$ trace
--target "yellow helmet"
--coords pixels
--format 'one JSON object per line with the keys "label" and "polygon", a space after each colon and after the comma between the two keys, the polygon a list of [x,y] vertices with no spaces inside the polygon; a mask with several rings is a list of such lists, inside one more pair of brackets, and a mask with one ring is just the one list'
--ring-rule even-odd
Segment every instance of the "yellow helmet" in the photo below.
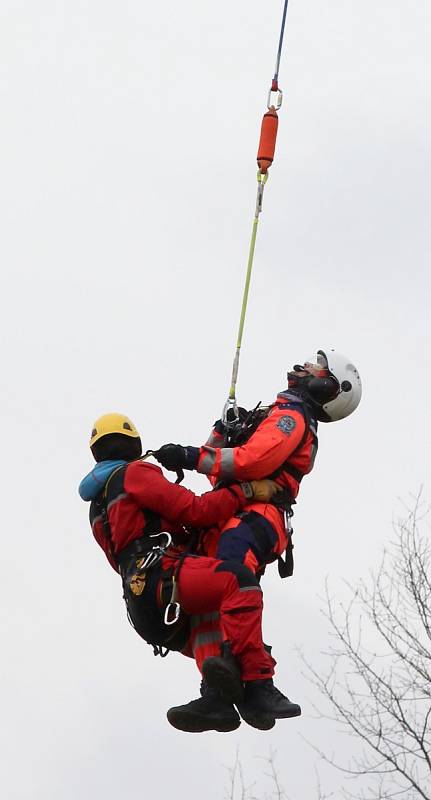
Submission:
{"label": "yellow helmet", "polygon": [[127,416],[117,413],[108,413],[98,418],[95,422],[92,429],[90,441],[91,448],[98,440],[107,435],[116,433],[135,438],[140,438],[139,433],[131,420]]}

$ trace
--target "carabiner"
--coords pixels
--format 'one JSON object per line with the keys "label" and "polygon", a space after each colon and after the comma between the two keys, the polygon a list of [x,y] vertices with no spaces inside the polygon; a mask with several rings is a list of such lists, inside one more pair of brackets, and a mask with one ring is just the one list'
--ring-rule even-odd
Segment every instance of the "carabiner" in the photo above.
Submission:
{"label": "carabiner", "polygon": [[[170,602],[166,608],[164,616],[164,621],[165,625],[170,625],[174,624],[178,621],[180,614],[181,609],[179,602]],[[173,617],[171,619],[171,613],[173,613]]]}
{"label": "carabiner", "polygon": [[[278,111],[281,107],[283,99],[283,94],[282,90],[278,88],[275,90],[271,88],[268,93],[267,105],[268,111],[273,107]],[[276,99],[275,102],[272,98],[273,95],[276,95]]]}
{"label": "carabiner", "polygon": [[[228,397],[225,404],[223,408],[222,417],[222,422],[228,427],[239,420],[239,415],[237,403],[236,398]],[[234,414],[233,419],[228,419],[228,414],[231,409]]]}
{"label": "carabiner", "polygon": [[165,531],[155,534],[149,535],[149,538],[159,538],[160,536],[164,536],[168,539],[165,545],[159,545],[157,546],[163,549],[167,549],[170,546],[172,542],[172,538],[171,534]]}

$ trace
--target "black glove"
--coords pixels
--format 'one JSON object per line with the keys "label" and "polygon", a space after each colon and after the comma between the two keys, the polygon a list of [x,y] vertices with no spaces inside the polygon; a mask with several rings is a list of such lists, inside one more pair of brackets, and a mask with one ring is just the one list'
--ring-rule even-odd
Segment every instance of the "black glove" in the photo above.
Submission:
{"label": "black glove", "polygon": [[171,443],[162,446],[159,450],[153,452],[154,456],[161,465],[168,470],[173,471],[177,471],[183,469],[195,469],[199,459],[200,449],[193,447],[185,447]]}

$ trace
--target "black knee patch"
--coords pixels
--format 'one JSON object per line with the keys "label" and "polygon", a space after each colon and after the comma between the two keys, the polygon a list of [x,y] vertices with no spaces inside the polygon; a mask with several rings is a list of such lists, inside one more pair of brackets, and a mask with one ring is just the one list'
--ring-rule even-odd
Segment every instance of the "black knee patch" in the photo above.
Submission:
{"label": "black knee patch", "polygon": [[253,587],[260,588],[258,580],[253,572],[247,567],[240,563],[233,561],[223,561],[216,567],[215,572],[228,572],[234,574],[236,577],[240,588],[249,587]]}
{"label": "black knee patch", "polygon": [[272,553],[277,540],[277,536],[273,527],[269,521],[262,515],[253,511],[248,512],[243,512],[241,516],[242,522],[250,528],[254,537],[254,542],[253,551],[261,563],[268,562]]}

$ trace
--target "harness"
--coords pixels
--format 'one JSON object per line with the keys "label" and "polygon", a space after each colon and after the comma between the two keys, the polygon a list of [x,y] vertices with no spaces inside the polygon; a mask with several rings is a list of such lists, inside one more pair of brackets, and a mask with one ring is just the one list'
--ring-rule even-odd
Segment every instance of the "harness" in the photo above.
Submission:
{"label": "harness", "polygon": [[[238,423],[229,424],[226,446],[232,448],[246,443],[264,420],[268,417],[273,408],[277,408],[281,410],[294,408],[302,413],[305,423],[305,429],[300,441],[291,455],[275,470],[269,475],[265,477],[275,481],[284,471],[300,483],[305,473],[290,463],[292,456],[300,450],[304,444],[310,431],[313,437],[313,462],[317,451],[318,446],[317,429],[317,421],[311,414],[308,406],[299,396],[285,391],[282,395],[286,402],[278,402],[266,407],[261,407],[260,401],[252,411],[248,412],[243,409],[238,409],[239,415]],[[274,504],[282,507],[287,503],[293,504],[294,500],[287,491],[277,492]]]}
{"label": "harness", "polygon": [[[161,530],[161,520],[158,514],[145,510],[145,523],[141,535],[136,538],[117,555],[115,551],[108,510],[110,505],[122,492],[126,465],[122,465],[112,472],[95,503],[101,517],[104,534],[109,547],[109,554],[119,570],[123,582],[124,596],[130,622],[137,632],[153,647],[154,655],[166,656],[170,650],[182,650],[189,637],[188,619],[181,609],[178,599],[177,581],[182,564],[193,544],[181,555],[175,568],[162,569],[161,562],[172,542],[172,538],[170,534]],[[134,606],[139,602],[142,607],[138,618]],[[146,624],[142,626],[141,617],[143,609],[145,612]],[[149,595],[153,595],[154,603],[148,602]]]}
{"label": "harness", "polygon": [[299,484],[306,473],[305,473],[290,463],[292,456],[300,450],[306,441],[309,431],[312,433],[313,441],[313,446],[312,463],[318,450],[317,421],[312,416],[309,408],[306,403],[295,395],[286,392],[284,395],[287,399],[287,402],[274,404],[281,410],[294,407],[302,413],[305,421],[305,429],[300,441],[293,452],[288,459],[283,462],[273,473],[267,477],[274,480],[284,472],[291,475]]}
{"label": "harness", "polygon": [[[266,419],[273,408],[277,408],[281,410],[294,408],[302,413],[305,423],[305,429],[300,441],[291,455],[275,470],[265,478],[275,480],[285,472],[300,484],[305,473],[290,463],[292,456],[302,448],[310,431],[313,435],[311,460],[313,464],[318,449],[317,422],[306,403],[298,395],[285,391],[282,396],[287,402],[277,402],[267,407],[261,407],[260,402],[252,411],[247,412],[243,409],[238,409],[239,415],[238,423],[230,424],[226,446],[231,447],[239,446],[246,443],[262,422]],[[284,511],[287,542],[284,557],[277,555],[279,576],[282,578],[293,576],[294,567],[293,550],[294,546],[292,541],[293,529],[291,522],[294,513],[292,506],[296,502],[289,489],[286,488],[275,494],[271,503]],[[260,515],[256,512],[248,512],[243,516],[257,535],[260,523],[259,519]]]}

